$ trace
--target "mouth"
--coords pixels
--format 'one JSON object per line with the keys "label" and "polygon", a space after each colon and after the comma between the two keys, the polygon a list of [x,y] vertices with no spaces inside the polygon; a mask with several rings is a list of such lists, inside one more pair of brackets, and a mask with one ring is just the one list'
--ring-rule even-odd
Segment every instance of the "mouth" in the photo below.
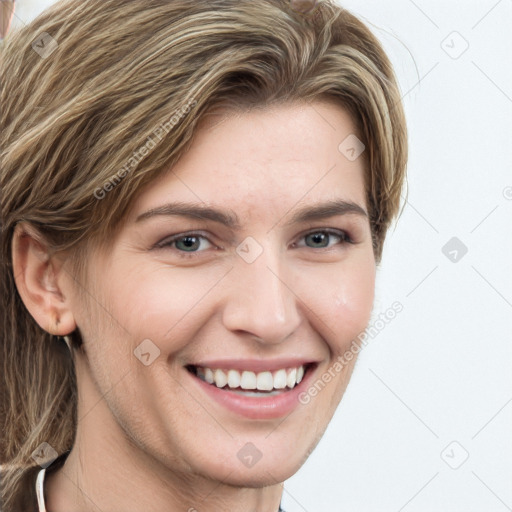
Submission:
{"label": "mouth", "polygon": [[228,390],[246,396],[253,396],[257,397],[266,396],[274,396],[293,389],[302,381],[307,372],[309,372],[316,363],[307,363],[293,368],[284,368],[272,371],[268,370],[266,371],[256,372],[249,370],[240,371],[235,369],[217,369],[205,367],[189,365],[185,369],[203,381],[222,390]]}
{"label": "mouth", "polygon": [[206,397],[223,406],[232,412],[253,419],[270,419],[279,418],[288,414],[300,404],[299,395],[307,386],[318,363],[312,362],[270,370],[253,371],[248,369],[220,368],[191,365],[185,366],[187,372],[192,378],[195,384]]}

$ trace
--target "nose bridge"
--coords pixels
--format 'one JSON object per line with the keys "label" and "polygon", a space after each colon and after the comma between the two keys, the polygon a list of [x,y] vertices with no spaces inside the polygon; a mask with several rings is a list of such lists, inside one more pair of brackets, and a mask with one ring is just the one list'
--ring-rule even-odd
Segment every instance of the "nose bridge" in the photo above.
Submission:
{"label": "nose bridge", "polygon": [[233,285],[229,287],[230,292],[224,312],[224,322],[226,327],[231,330],[243,330],[257,337],[264,343],[280,343],[297,328],[301,320],[296,302],[296,298],[286,278],[287,274],[278,250],[271,247],[271,243],[260,244],[253,239],[247,241],[247,245],[241,244],[237,250],[239,257],[236,261],[234,271],[231,277]]}

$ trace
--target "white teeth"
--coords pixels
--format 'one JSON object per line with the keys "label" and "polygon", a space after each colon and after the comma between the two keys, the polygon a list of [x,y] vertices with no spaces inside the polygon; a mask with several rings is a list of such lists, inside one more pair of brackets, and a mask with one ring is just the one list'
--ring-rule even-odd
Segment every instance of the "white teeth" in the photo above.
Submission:
{"label": "white teeth", "polygon": [[254,372],[250,371],[243,371],[241,377],[240,387],[243,389],[252,390],[252,389],[256,389],[257,384],[257,380],[256,375]]}
{"label": "white teeth", "polygon": [[287,375],[287,387],[292,388],[295,386],[296,382],[296,377],[297,371],[294,367]]}
{"label": "white teeth", "polygon": [[257,378],[257,386],[256,386],[258,390],[266,391],[270,391],[272,390],[274,386],[273,379],[272,375],[270,371],[266,371],[258,373]]}
{"label": "white teeth", "polygon": [[274,388],[277,389],[284,389],[286,386],[287,378],[287,374],[285,369],[283,369],[273,372]]}
{"label": "white teeth", "polygon": [[205,379],[207,383],[213,384],[214,380],[214,376],[213,372],[210,368],[206,368],[204,372]]}
{"label": "white teeth", "polygon": [[227,383],[230,388],[238,388],[240,385],[241,380],[241,376],[239,372],[235,370],[229,370],[228,373],[228,379]]}
{"label": "white teeth", "polygon": [[227,383],[227,376],[222,370],[218,369],[214,371],[214,378],[216,386],[220,388],[225,386]]}
{"label": "white teeth", "polygon": [[[198,377],[210,384],[213,384],[219,388],[228,387],[233,390],[247,390],[247,395],[250,395],[249,390],[254,390],[270,392],[265,395],[270,397],[272,390],[282,390],[286,388],[293,388],[303,380],[305,370],[303,365],[296,368],[285,369],[281,369],[274,371],[262,371],[257,374],[252,371],[245,371],[213,369],[205,367],[196,367],[196,373]],[[261,396],[255,391],[253,395]]]}
{"label": "white teeth", "polygon": [[298,385],[301,382],[304,375],[304,368],[305,367],[301,366],[297,369],[297,372],[296,381]]}

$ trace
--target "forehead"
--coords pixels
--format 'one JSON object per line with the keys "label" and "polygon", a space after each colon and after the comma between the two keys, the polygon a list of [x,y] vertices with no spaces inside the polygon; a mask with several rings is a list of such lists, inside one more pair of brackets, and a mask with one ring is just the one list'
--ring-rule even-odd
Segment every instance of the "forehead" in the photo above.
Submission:
{"label": "forehead", "polygon": [[174,167],[155,180],[138,198],[131,213],[134,218],[143,211],[171,201],[198,202],[227,206],[245,216],[258,212],[269,217],[282,216],[285,209],[291,209],[298,204],[312,204],[319,201],[345,199],[365,205],[363,158],[349,159],[339,146],[348,138],[355,136],[356,128],[351,116],[339,105],[324,101],[310,103],[291,103],[243,112],[219,112],[203,119],[188,150]]}

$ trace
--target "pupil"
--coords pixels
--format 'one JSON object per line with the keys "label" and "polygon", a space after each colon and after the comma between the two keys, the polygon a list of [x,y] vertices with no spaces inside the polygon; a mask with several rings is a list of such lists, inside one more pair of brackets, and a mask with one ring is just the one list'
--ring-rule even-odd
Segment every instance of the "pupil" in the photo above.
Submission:
{"label": "pupil", "polygon": [[310,235],[310,236],[315,244],[320,243],[320,244],[326,240],[328,235],[324,233],[317,233]]}
{"label": "pupil", "polygon": [[185,247],[186,249],[190,249],[195,247],[193,246],[198,244],[197,243],[198,237],[188,236],[183,238],[176,243],[182,243]]}

